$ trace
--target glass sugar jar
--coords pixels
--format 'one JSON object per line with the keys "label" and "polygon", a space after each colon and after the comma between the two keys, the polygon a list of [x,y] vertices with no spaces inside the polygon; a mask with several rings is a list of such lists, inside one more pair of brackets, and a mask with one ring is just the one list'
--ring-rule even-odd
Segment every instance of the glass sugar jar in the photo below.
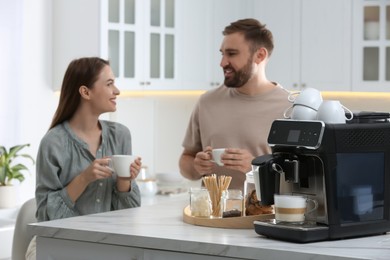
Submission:
{"label": "glass sugar jar", "polygon": [[212,212],[212,208],[210,196],[208,190],[203,188],[191,188],[189,194],[190,192],[190,202],[191,216],[196,217],[201,217],[208,218],[210,217]]}
{"label": "glass sugar jar", "polygon": [[226,190],[222,192],[221,203],[222,201],[222,218],[235,217],[239,217],[243,215],[243,200],[242,191],[237,189],[229,189],[231,190]]}

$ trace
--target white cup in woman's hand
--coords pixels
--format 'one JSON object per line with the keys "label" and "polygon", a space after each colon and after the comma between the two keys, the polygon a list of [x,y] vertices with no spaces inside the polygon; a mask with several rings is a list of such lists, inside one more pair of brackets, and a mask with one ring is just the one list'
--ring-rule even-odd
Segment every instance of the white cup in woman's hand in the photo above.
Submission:
{"label": "white cup in woman's hand", "polygon": [[109,167],[120,177],[130,177],[130,166],[137,158],[137,156],[131,155],[112,155],[110,160]]}

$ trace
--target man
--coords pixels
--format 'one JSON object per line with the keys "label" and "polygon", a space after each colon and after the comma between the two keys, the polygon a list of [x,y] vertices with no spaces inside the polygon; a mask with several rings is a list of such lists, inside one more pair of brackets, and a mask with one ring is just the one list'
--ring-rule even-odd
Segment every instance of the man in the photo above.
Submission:
{"label": "man", "polygon": [[[288,92],[276,83],[269,81],[266,76],[265,69],[273,49],[273,37],[271,32],[256,19],[244,19],[232,23],[223,30],[224,38],[220,50],[222,57],[220,65],[223,69],[224,75],[224,85],[205,93],[200,97],[191,117],[183,143],[184,150],[180,158],[179,163],[181,174],[188,179],[195,180],[202,178],[202,176],[212,174],[232,176],[232,181],[229,188],[234,189],[243,189],[246,173],[251,170],[251,161],[256,157],[271,152],[267,140],[270,127],[274,119],[283,118],[283,112],[292,104],[287,100]],[[219,166],[212,162],[211,150],[215,148],[227,148],[221,157],[223,166]]]}

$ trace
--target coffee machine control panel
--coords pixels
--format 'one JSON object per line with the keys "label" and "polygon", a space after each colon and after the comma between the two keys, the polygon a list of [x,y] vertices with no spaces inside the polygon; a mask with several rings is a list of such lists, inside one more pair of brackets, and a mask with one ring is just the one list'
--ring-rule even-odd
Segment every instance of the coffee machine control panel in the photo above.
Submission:
{"label": "coffee machine control panel", "polygon": [[268,138],[268,142],[271,147],[277,145],[282,146],[286,146],[303,147],[309,149],[317,149],[321,144],[323,133],[324,133],[325,125],[323,121],[295,120],[275,120],[272,125],[270,131]]}

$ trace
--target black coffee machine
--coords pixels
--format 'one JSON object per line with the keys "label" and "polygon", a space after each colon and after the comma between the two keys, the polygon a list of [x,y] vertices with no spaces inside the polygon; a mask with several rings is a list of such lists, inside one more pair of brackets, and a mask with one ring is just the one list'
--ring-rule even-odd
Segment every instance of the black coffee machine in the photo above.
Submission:
{"label": "black coffee machine", "polygon": [[274,205],[273,195],[286,192],[314,199],[318,202],[318,207],[315,221],[298,225],[277,223],[274,219],[254,222],[256,232],[267,237],[296,242],[309,242],[347,238],[379,234],[383,234],[390,231],[390,125],[389,121],[370,123],[333,124],[325,124],[321,121],[275,120],[270,130],[268,141],[272,149],[272,154],[255,158],[252,163],[257,196],[263,205]]}

